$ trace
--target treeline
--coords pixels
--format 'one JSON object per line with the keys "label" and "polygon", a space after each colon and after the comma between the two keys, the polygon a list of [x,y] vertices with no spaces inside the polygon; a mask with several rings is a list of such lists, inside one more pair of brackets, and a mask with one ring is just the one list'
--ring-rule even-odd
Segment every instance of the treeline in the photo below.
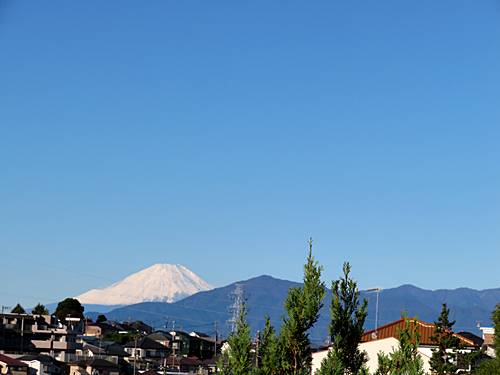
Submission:
{"label": "treeline", "polygon": [[[264,328],[258,335],[255,348],[253,347],[250,327],[246,320],[246,304],[242,301],[234,332],[229,336],[227,346],[223,349],[218,361],[219,373],[225,375],[310,375],[312,361],[311,346],[308,331],[317,322],[326,292],[325,284],[321,280],[322,268],[314,258],[312,251],[312,240],[310,240],[308,257],[304,266],[303,283],[301,287],[291,288],[284,303],[286,312],[279,335],[271,324],[268,316]],[[343,266],[341,277],[332,282],[329,333],[331,345],[329,352],[314,375],[368,375],[366,354],[359,349],[367,313],[368,303],[366,299],[361,301],[357,282],[350,277],[351,267],[347,261]],[[419,336],[417,323],[408,317],[404,326],[399,333],[399,346],[390,354],[379,353],[377,375],[424,375],[423,362],[418,352]],[[432,339],[435,345],[430,363],[432,373],[441,375],[456,374],[458,369],[456,356],[460,348],[459,340],[453,335],[453,322],[449,320],[449,310],[444,303],[440,316],[435,323],[436,328]],[[473,367],[480,363],[475,375],[500,374],[500,359],[486,359],[483,350],[470,354],[461,359],[467,361]],[[500,349],[500,305],[498,305],[493,315],[496,331],[495,342],[497,353]]]}
{"label": "treeline", "polygon": [[[258,347],[253,351],[249,325],[246,320],[246,306],[242,303],[235,330],[229,337],[227,350],[223,350],[218,363],[220,374],[229,375],[310,375],[312,359],[308,331],[317,322],[326,292],[326,286],[321,280],[322,268],[314,258],[312,252],[312,240],[310,240],[308,257],[304,268],[303,283],[301,287],[291,288],[284,303],[286,314],[278,335],[267,317],[265,327],[258,337]],[[330,336],[333,347],[328,357],[324,360],[319,374],[360,374],[367,373],[364,363],[366,362],[365,354],[357,349],[363,333],[363,327],[367,314],[367,300],[360,302],[357,284],[350,276],[351,266],[345,262],[342,277],[332,282],[332,291]]]}

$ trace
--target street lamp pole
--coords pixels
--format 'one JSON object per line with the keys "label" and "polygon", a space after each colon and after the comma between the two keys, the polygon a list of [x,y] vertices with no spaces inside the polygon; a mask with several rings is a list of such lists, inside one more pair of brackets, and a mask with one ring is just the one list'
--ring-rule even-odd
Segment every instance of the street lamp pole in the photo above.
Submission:
{"label": "street lamp pole", "polygon": [[375,288],[367,289],[366,292],[376,292],[376,302],[375,321],[375,337],[379,336],[378,335],[378,319],[379,301],[379,295],[382,290],[381,288],[377,287]]}

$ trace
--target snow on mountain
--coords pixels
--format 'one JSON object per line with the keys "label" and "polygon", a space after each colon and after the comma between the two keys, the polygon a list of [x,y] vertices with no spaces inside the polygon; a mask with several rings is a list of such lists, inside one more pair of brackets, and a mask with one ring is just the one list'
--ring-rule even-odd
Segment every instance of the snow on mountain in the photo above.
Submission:
{"label": "snow on mountain", "polygon": [[174,302],[198,292],[213,289],[213,287],[187,268],[181,265],[165,264],[156,264],[150,267],[133,274],[107,287],[100,289],[92,289],[76,297],[82,304],[121,305],[126,305],[143,302]]}

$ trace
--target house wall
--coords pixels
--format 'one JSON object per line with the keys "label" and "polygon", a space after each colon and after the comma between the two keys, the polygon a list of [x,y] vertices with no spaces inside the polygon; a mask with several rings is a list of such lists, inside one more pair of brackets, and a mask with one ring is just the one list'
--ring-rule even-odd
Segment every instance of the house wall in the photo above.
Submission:
{"label": "house wall", "polygon": [[85,328],[85,334],[86,336],[90,336],[101,337],[102,335],[102,331],[101,327],[92,325],[87,325]]}
{"label": "house wall", "polygon": [[370,374],[374,374],[378,367],[378,353],[381,352],[388,354],[393,352],[399,347],[399,342],[396,338],[390,337],[384,339],[363,343],[359,345],[359,349],[367,353],[367,360],[368,358],[367,366],[369,370]]}
{"label": "house wall", "polygon": [[0,362],[0,374],[19,375],[28,375],[28,366],[24,367],[11,366],[7,366],[6,364]]}
{"label": "house wall", "polygon": [[[387,338],[363,343],[359,344],[359,349],[367,354],[367,358],[368,360],[366,364],[370,374],[374,374],[378,367],[378,353],[382,352],[385,354],[389,354],[395,351],[399,345],[399,340],[392,337]],[[423,359],[424,371],[426,374],[430,373],[430,359],[432,355],[432,351],[430,347],[420,347],[418,350],[419,356]],[[312,354],[312,374],[321,367],[321,363],[327,356],[329,350],[324,350]]]}
{"label": "house wall", "polygon": [[31,361],[22,361],[25,363],[29,366],[29,371],[28,369],[29,374],[36,375],[45,375],[47,374],[43,371],[44,367],[39,360],[33,360]]}

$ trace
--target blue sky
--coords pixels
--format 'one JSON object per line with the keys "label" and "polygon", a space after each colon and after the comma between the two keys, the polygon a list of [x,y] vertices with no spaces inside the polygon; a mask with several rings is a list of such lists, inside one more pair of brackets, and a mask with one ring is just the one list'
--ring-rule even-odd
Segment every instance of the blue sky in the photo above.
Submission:
{"label": "blue sky", "polygon": [[447,0],[355,2],[319,1],[126,1],[44,2],[0,0],[0,251],[2,255],[0,304],[51,302],[108,284],[156,262],[182,263],[216,286],[262,274],[300,281],[309,235],[315,239],[315,256],[324,266],[326,282],[339,275],[343,260],[350,260],[361,287],[393,287],[407,282],[431,289],[467,286],[477,288],[499,287],[500,241],[500,2]]}

